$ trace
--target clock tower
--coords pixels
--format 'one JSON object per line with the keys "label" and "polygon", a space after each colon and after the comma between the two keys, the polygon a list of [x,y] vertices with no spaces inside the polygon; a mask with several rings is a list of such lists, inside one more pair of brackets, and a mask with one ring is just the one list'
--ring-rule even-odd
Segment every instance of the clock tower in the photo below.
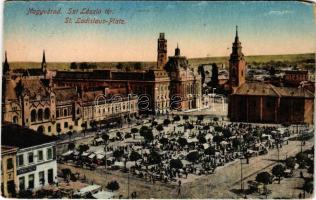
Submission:
{"label": "clock tower", "polygon": [[167,61],[167,40],[165,39],[165,35],[164,33],[160,33],[158,40],[158,45],[157,54],[158,52],[157,59],[157,69],[159,70],[163,70],[165,65],[166,65]]}
{"label": "clock tower", "polygon": [[246,69],[246,62],[244,58],[244,54],[242,52],[242,48],[240,40],[239,42],[238,30],[238,26],[236,26],[236,34],[234,43],[232,45],[232,52],[230,56],[229,65],[229,84],[230,88],[233,92],[240,86],[244,83],[245,83]]}

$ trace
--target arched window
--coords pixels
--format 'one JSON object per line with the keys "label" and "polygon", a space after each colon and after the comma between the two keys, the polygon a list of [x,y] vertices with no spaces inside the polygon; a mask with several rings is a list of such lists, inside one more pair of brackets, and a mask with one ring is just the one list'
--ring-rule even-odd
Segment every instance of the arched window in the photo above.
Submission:
{"label": "arched window", "polygon": [[67,109],[64,109],[64,114],[63,112],[64,115],[62,116],[68,116],[68,112]]}
{"label": "arched window", "polygon": [[36,120],[36,111],[34,108],[31,112],[31,122],[35,122]]}
{"label": "arched window", "polygon": [[43,111],[44,110],[40,109],[38,111],[38,121],[42,121],[43,119]]}
{"label": "arched window", "polygon": [[44,119],[49,119],[50,117],[50,112],[49,108],[45,108],[44,113]]}
{"label": "arched window", "polygon": [[18,118],[19,117],[15,116],[13,118],[13,124],[17,124],[18,122]]}

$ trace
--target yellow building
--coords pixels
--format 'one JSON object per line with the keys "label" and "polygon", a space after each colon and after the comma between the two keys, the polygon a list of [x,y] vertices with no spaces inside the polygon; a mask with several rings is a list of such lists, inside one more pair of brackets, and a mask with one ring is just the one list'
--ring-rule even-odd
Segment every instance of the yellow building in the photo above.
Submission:
{"label": "yellow building", "polygon": [[9,197],[15,197],[15,196],[17,192],[17,175],[16,160],[17,148],[9,146],[1,146],[1,195],[8,198]]}

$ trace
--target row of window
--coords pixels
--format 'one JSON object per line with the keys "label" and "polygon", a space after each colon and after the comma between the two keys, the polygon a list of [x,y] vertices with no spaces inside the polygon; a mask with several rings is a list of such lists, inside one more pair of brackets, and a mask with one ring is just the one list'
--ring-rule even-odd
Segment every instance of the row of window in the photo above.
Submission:
{"label": "row of window", "polygon": [[73,115],[72,114],[72,108],[70,107],[66,108],[58,109],[56,111],[56,116],[57,118],[61,117],[65,117]]}
{"label": "row of window", "polygon": [[[29,152],[28,154],[27,152],[27,162],[25,162],[24,155],[25,154],[21,154],[17,156],[17,164],[18,166],[22,166],[26,164],[33,164],[35,161],[35,156],[33,152]],[[44,154],[43,150],[38,150],[37,153],[37,162],[40,162],[45,160],[49,160],[53,159],[53,152],[52,148],[47,148],[46,151],[46,159],[44,159]]]}
{"label": "row of window", "polygon": [[50,110],[49,108],[45,108],[43,112],[43,109],[38,109],[37,112],[34,108],[31,112],[31,122],[39,121],[48,120],[50,117]]}
{"label": "row of window", "polygon": [[[31,189],[31,190],[34,189],[35,185],[35,174],[29,174],[28,176],[23,176],[19,177],[19,190],[22,191],[26,189]],[[43,186],[46,184],[45,175],[45,171],[40,171],[38,174],[39,185]],[[47,181],[50,185],[51,184],[54,182],[54,174],[53,169],[48,169],[47,172]],[[26,187],[26,177],[28,178],[28,183],[27,188]]]}

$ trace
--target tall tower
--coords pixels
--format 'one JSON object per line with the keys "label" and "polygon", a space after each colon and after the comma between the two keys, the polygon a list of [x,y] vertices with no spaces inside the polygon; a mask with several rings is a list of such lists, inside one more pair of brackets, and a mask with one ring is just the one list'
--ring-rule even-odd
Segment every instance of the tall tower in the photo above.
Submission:
{"label": "tall tower", "polygon": [[43,50],[43,55],[42,59],[41,68],[45,78],[46,78],[47,68],[46,60],[45,55],[45,50]]}
{"label": "tall tower", "polygon": [[157,59],[157,69],[159,70],[163,70],[165,65],[167,62],[167,40],[165,39],[165,35],[164,33],[160,33],[158,40],[158,45],[157,54],[158,52]]}
{"label": "tall tower", "polygon": [[5,62],[3,64],[3,76],[7,74],[6,73],[10,70],[8,61],[7,60],[7,53],[5,50]]}
{"label": "tall tower", "polygon": [[232,52],[230,56],[229,65],[229,81],[230,87],[233,91],[244,83],[245,83],[246,70],[246,63],[244,59],[244,55],[242,52],[242,48],[240,40],[239,42],[238,31],[238,26],[236,26],[236,34],[234,43],[232,45]]}

